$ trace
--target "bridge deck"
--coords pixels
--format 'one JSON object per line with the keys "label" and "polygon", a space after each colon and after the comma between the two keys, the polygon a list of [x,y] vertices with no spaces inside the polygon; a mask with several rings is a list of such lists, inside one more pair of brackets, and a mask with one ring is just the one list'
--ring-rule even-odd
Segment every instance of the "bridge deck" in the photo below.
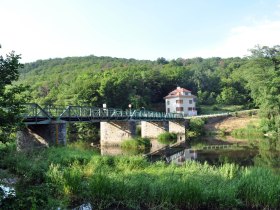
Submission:
{"label": "bridge deck", "polygon": [[37,104],[33,103],[25,104],[25,111],[23,114],[24,122],[27,124],[47,124],[52,121],[83,122],[89,122],[112,121],[119,121],[135,120],[156,121],[175,120],[184,119],[182,114],[178,113],[166,113],[150,111],[128,110],[114,109],[110,108],[106,109],[102,108],[81,106],[54,107],[45,107],[43,108]]}

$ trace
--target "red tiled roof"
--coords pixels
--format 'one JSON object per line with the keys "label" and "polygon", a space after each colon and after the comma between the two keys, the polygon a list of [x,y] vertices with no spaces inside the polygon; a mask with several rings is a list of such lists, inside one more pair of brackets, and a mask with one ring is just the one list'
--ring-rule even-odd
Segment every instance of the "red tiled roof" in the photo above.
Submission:
{"label": "red tiled roof", "polygon": [[173,95],[183,92],[191,92],[191,91],[184,88],[181,88],[179,87],[177,88],[168,94],[169,95]]}
{"label": "red tiled roof", "polygon": [[187,92],[191,92],[191,91],[184,88],[178,87],[176,89],[172,91],[166,96],[163,98],[168,98],[166,97],[170,98],[171,97],[183,95],[183,94],[180,93]]}

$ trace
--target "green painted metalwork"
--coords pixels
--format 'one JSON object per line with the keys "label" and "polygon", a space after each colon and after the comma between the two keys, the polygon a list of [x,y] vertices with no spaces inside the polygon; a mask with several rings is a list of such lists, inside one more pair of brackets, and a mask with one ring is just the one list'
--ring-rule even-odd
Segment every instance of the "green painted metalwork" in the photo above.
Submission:
{"label": "green painted metalwork", "polygon": [[32,123],[41,124],[39,123],[45,124],[50,122],[51,120],[51,118],[49,114],[37,104],[35,103],[26,103],[28,104],[24,104],[24,112],[22,113],[22,117],[23,117],[25,122],[29,124],[34,124]]}
{"label": "green painted metalwork", "polygon": [[69,106],[65,107],[59,106],[46,106],[42,109],[38,104],[32,103],[25,105],[26,109],[26,113],[23,113],[24,121],[29,124],[36,123],[45,123],[52,120],[57,121],[80,122],[100,121],[129,120],[142,120],[161,121],[168,120],[183,119],[183,115],[179,113],[167,113],[150,111],[142,110],[125,110],[109,108],[102,108],[82,106]]}

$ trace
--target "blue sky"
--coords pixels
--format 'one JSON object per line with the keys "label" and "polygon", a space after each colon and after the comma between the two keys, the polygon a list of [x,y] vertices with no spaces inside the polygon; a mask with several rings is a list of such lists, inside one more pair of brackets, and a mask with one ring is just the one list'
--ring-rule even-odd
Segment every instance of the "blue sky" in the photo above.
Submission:
{"label": "blue sky", "polygon": [[258,44],[271,46],[279,44],[280,34],[280,0],[141,0],[16,0],[0,0],[1,9],[0,16],[1,23],[0,32],[0,43],[2,47],[0,53],[3,54],[13,50],[22,55],[22,62],[31,62],[36,60],[60,57],[92,55],[154,60],[161,56],[167,59],[202,57],[227,57],[238,56],[242,57],[249,54],[248,50]]}

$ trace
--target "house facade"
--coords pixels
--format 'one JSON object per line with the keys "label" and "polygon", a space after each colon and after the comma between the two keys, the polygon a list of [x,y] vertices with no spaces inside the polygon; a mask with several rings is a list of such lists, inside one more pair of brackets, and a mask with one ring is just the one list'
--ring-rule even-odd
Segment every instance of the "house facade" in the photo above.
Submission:
{"label": "house facade", "polygon": [[196,96],[192,95],[190,90],[184,89],[186,88],[177,87],[175,90],[171,91],[168,95],[164,97],[165,101],[166,109],[166,113],[181,113],[185,115],[183,116],[192,116],[197,115],[196,104]]}

